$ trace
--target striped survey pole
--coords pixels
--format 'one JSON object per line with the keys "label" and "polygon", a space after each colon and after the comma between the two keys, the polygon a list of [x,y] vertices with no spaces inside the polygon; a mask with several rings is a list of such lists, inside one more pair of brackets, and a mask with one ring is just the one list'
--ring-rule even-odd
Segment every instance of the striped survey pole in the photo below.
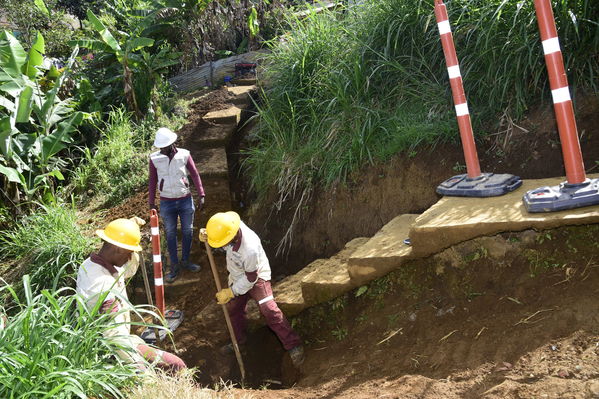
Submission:
{"label": "striped survey pole", "polygon": [[[156,306],[160,315],[166,322],[167,328],[172,332],[183,322],[183,312],[179,310],[165,310],[164,282],[163,278],[160,239],[158,213],[154,208],[150,212],[150,222],[152,246],[154,271],[155,294],[156,298]],[[162,341],[166,335],[166,331],[163,330],[159,331],[155,328],[152,330],[148,327],[141,335],[142,339],[147,342],[154,344],[158,341]]]}
{"label": "striped survey pole", "polygon": [[534,4],[536,11],[543,50],[549,76],[550,87],[555,111],[568,183],[575,184],[584,182],[586,178],[572,102],[567,78],[552,9],[549,0],[535,0]]}
{"label": "striped survey pole", "polygon": [[471,121],[458,60],[446,7],[442,0],[435,0],[435,14],[447,67],[455,108],[461,140],[465,157],[468,177],[473,178],[479,177],[481,174],[478,156],[474,139]]}
{"label": "striped survey pole", "polygon": [[480,166],[475,143],[470,115],[463,84],[461,73],[450,24],[447,9],[442,0],[435,0],[435,15],[440,36],[450,82],[459,130],[468,174],[455,176],[440,184],[437,188],[437,192],[442,195],[465,196],[484,197],[502,195],[519,187],[522,183],[519,177],[505,174],[501,175],[496,175],[492,173],[481,174]]}
{"label": "striped survey pole", "polygon": [[562,53],[550,0],[535,0],[534,2],[543,50],[549,77],[550,86],[562,151],[567,181],[557,186],[537,188],[526,193],[523,198],[524,205],[529,212],[545,212],[569,209],[592,205],[599,204],[599,179],[587,179],[585,174],[584,165],[567,77],[564,66]]}
{"label": "striped survey pole", "polygon": [[165,315],[164,283],[163,276],[159,229],[159,222],[158,215],[155,209],[152,209],[150,220],[152,245],[154,273],[156,304],[160,314],[163,318]]}

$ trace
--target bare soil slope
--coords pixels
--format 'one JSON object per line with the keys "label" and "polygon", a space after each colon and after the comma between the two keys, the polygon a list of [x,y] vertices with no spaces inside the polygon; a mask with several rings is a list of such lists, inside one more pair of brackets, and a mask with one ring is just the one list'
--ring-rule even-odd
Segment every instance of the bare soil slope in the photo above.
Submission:
{"label": "bare soil slope", "polygon": [[265,398],[529,398],[582,398],[599,396],[599,321],[597,300],[599,277],[597,257],[599,226],[585,226],[559,229],[540,233],[531,231],[472,240],[449,249],[425,261],[417,261],[371,284],[365,292],[358,290],[323,306],[310,309],[294,321],[308,343],[307,359],[300,376],[284,366],[283,381],[297,383],[292,389],[270,392]]}

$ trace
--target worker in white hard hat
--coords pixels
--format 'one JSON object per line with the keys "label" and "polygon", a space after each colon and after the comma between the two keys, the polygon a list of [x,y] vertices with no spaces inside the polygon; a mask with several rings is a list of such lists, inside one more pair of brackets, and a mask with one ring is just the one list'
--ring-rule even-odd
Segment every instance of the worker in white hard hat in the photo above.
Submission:
{"label": "worker in white hard hat", "polygon": [[[188,177],[189,176],[193,182],[199,197],[198,205],[199,211],[203,207],[205,194],[199,174],[189,151],[175,146],[177,134],[166,128],[159,128],[156,133],[154,144],[160,150],[150,154],[149,167],[149,205],[151,209],[157,209],[155,202],[155,195],[157,186],[160,193],[160,214],[164,225],[170,262],[170,270],[166,277],[166,283],[172,283],[177,278],[182,268],[195,272],[200,271],[200,266],[191,262],[190,257],[193,233],[193,224],[195,208]],[[182,237],[182,249],[181,258],[178,257],[178,250],[177,227],[178,219],[181,223]]]}
{"label": "worker in white hard hat", "polygon": [[128,300],[125,281],[136,273],[139,262],[137,252],[142,250],[140,243],[141,236],[138,222],[134,219],[116,219],[108,224],[105,229],[97,230],[96,234],[103,240],[103,245],[99,251],[90,255],[81,265],[77,273],[76,291],[84,300],[89,311],[93,310],[101,299],[100,313],[113,314],[114,327],[107,330],[104,335],[120,348],[115,352],[121,359],[137,364],[140,369],[145,369],[145,360],[162,368],[176,371],[186,368],[185,363],[176,355],[150,347],[138,336],[131,334],[130,327],[130,312],[131,306]]}
{"label": "worker in white hard hat", "polygon": [[[228,281],[228,287],[221,290],[216,294],[217,303],[227,305],[236,338],[241,345],[245,342],[246,314],[247,303],[250,298],[255,300],[268,325],[278,337],[286,351],[287,350],[294,365],[298,367],[304,362],[304,352],[301,340],[298,334],[294,331],[275,301],[270,281],[271,277],[271,271],[268,259],[257,234],[241,221],[239,215],[235,212],[229,212],[215,213],[207,222],[205,236],[201,236],[200,240],[207,241],[212,248],[224,248],[226,252],[226,263],[229,274]],[[225,352],[233,351],[230,344],[222,348]]]}

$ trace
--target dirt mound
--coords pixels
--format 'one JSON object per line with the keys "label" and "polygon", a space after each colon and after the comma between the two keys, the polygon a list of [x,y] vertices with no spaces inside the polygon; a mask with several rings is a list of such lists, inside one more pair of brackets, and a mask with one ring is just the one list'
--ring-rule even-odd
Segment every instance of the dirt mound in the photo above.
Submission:
{"label": "dirt mound", "polygon": [[188,138],[192,135],[197,134],[201,134],[202,130],[207,125],[202,120],[203,116],[210,111],[222,110],[228,108],[232,105],[231,101],[235,96],[226,89],[224,86],[223,88],[209,92],[193,102],[190,106],[187,118],[188,122],[177,132],[179,136],[179,145],[184,148],[187,148],[186,145]]}

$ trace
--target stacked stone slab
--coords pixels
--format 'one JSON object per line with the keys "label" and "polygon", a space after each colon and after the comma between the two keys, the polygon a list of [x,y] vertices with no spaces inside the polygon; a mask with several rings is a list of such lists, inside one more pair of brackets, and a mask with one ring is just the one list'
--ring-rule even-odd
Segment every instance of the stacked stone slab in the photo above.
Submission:
{"label": "stacked stone slab", "polygon": [[[433,254],[458,243],[482,236],[488,236],[507,231],[521,231],[529,229],[544,230],[569,225],[592,224],[599,223],[599,206],[593,206],[557,212],[543,213],[528,213],[523,205],[522,196],[529,190],[544,186],[555,186],[565,181],[565,177],[536,180],[525,180],[521,188],[504,196],[485,198],[444,197],[419,217],[417,219],[409,234],[412,243],[413,257],[423,257]],[[597,178],[599,173],[588,177]]]}
{"label": "stacked stone slab", "polygon": [[[399,268],[409,260],[433,255],[461,242],[506,231],[521,231],[531,229],[542,230],[561,226],[599,223],[599,206],[595,206],[553,213],[529,214],[522,205],[522,196],[527,190],[543,186],[553,186],[563,182],[563,178],[524,181],[522,188],[503,196],[486,198],[445,197],[421,215],[409,214],[397,216],[371,238],[360,238],[350,241],[343,250],[331,258],[315,260],[295,275],[286,278],[274,286],[275,297],[281,308],[288,316],[292,316],[311,306],[330,300]],[[253,307],[249,314],[254,323],[262,324],[257,308]],[[411,240],[411,247],[403,242],[408,236]],[[599,175],[589,176],[596,179]]]}

